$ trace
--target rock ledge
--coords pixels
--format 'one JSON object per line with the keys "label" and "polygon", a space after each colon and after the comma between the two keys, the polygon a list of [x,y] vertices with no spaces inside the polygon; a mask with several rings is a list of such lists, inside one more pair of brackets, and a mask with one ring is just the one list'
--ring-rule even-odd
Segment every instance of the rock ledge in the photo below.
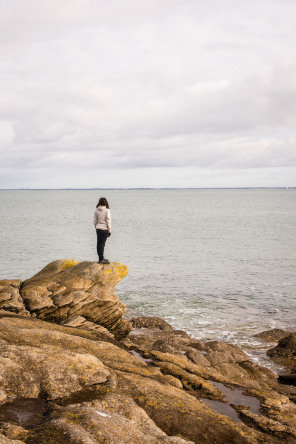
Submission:
{"label": "rock ledge", "polygon": [[[279,384],[276,376],[270,371],[254,364],[245,353],[236,346],[215,341],[203,342],[191,338],[184,331],[176,330],[162,319],[145,317],[133,318],[131,323],[121,318],[126,309],[114,293],[114,287],[127,273],[127,267],[119,263],[103,265],[88,261],[79,263],[69,260],[60,260],[52,263],[23,283],[17,280],[0,280],[0,443],[52,444],[111,443],[133,444],[182,443],[226,444],[284,443],[296,443],[296,407],[294,401],[294,387]],[[288,343],[290,349],[294,343],[291,339]]]}

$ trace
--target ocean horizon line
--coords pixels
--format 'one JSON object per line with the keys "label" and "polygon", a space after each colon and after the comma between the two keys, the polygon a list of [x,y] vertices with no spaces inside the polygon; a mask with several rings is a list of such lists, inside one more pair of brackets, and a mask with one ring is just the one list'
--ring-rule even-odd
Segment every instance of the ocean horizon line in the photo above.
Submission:
{"label": "ocean horizon line", "polygon": [[121,190],[125,191],[132,190],[142,190],[140,191],[151,190],[237,190],[260,189],[296,189],[296,186],[270,186],[250,187],[244,186],[246,187],[116,187],[98,188],[100,187],[92,188],[73,188],[69,187],[61,188],[0,188],[0,191],[87,191],[104,190],[108,191],[115,190]]}

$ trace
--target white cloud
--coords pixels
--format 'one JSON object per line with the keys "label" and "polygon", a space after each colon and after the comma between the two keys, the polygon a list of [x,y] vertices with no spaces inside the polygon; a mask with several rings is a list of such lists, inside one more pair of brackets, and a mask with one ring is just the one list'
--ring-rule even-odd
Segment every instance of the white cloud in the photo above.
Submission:
{"label": "white cloud", "polygon": [[[294,43],[296,38],[295,23],[296,4],[292,1],[267,0],[246,2],[230,0],[222,5],[218,0],[202,1],[154,0],[138,2],[131,0],[124,2],[108,0],[38,1],[0,0],[0,129],[1,167],[9,169],[11,178],[21,168],[28,171],[46,169],[55,176],[55,171],[75,169],[75,178],[67,174],[68,186],[80,175],[88,182],[87,170],[102,168],[125,169],[164,168],[169,182],[169,168],[179,168],[189,173],[190,166],[208,171],[222,169],[278,168],[295,166],[296,66]],[[125,176],[122,186],[130,186]],[[7,183],[4,178],[0,186],[5,187]]]}
{"label": "white cloud", "polygon": [[0,146],[4,146],[6,147],[10,145],[13,141],[15,136],[15,133],[13,127],[12,122],[4,121],[0,121]]}

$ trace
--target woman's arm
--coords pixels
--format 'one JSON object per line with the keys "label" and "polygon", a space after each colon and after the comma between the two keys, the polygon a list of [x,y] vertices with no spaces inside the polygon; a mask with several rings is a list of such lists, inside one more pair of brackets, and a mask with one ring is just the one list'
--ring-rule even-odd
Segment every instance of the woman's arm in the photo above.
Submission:
{"label": "woman's arm", "polygon": [[108,231],[111,233],[111,214],[109,209],[107,209],[106,214],[106,223]]}
{"label": "woman's arm", "polygon": [[96,229],[96,225],[98,221],[97,209],[94,214],[94,225]]}

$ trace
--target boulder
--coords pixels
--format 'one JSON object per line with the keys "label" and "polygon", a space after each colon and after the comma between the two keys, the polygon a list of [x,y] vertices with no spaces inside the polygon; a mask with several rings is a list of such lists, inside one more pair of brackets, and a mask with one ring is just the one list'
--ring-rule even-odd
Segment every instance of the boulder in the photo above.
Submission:
{"label": "boulder", "polygon": [[26,316],[30,316],[30,312],[26,308],[20,295],[20,289],[22,281],[20,280],[15,279],[11,280],[0,280],[0,310],[4,310],[9,312],[16,313]]}
{"label": "boulder", "polygon": [[[124,396],[114,395],[110,395],[102,401],[96,400],[79,404],[67,406],[56,410],[55,416],[38,428],[29,433],[29,442],[64,443],[98,443],[147,444],[167,443],[174,444],[194,444],[191,442],[178,437],[171,437],[166,435],[132,399]],[[49,436],[52,440],[48,441]]]}
{"label": "boulder", "polygon": [[185,391],[172,386],[166,386],[154,380],[148,379],[138,375],[134,376],[121,372],[116,372],[118,380],[118,391],[134,399],[138,406],[142,408],[154,422],[161,429],[169,436],[174,435],[180,436],[184,439],[191,440],[196,443],[209,443],[224,444],[229,442],[234,444],[253,443],[257,443],[262,436],[260,433],[254,432],[247,427],[217,413],[208,407],[201,401],[192,396]]}
{"label": "boulder", "polygon": [[[218,360],[224,362],[240,362],[249,361],[250,359],[247,354],[242,351],[239,347],[233,344],[226,343],[217,341],[209,341],[204,344],[210,349],[206,355],[207,359],[211,361],[212,358],[214,363],[216,360],[215,356],[219,356]],[[224,359],[223,357],[224,354]],[[211,364],[214,365],[216,364]]]}
{"label": "boulder", "polygon": [[44,396],[48,399],[54,399],[69,396],[73,393],[79,391],[83,388],[106,382],[110,372],[99,359],[91,355],[84,353],[74,353],[63,350],[62,356],[57,349],[49,346],[41,350],[36,347],[20,346],[1,343],[0,346],[0,370],[2,381],[5,381],[6,392],[7,396],[13,395],[19,397],[35,397]]}
{"label": "boulder", "polygon": [[186,352],[186,354],[187,358],[193,362],[193,363],[203,367],[210,367],[211,365],[210,363],[201,352],[195,349],[190,349],[190,350]]}
{"label": "boulder", "polygon": [[273,435],[281,439],[281,442],[294,443],[296,439],[296,405],[288,399],[289,397],[270,390],[250,390],[248,393],[260,399],[260,412],[265,413],[262,415],[257,415],[250,412],[242,412],[242,417],[251,419],[251,424],[265,432]]}
{"label": "boulder", "polygon": [[[160,356],[170,356],[169,362],[176,364],[177,356],[179,361],[178,365],[187,371],[196,364],[194,372],[199,368],[197,375],[207,379],[212,379],[219,382],[241,385],[251,388],[266,388],[276,380],[276,375],[269,370],[261,367],[252,362],[249,356],[245,353],[236,345],[215,341],[210,341],[203,343],[196,339],[191,338],[187,333],[179,330],[157,327],[157,323],[153,317],[150,324],[146,316],[144,321],[133,324],[138,327],[130,333],[128,346],[137,350],[153,360],[155,365],[159,365],[158,360],[166,362],[166,358],[160,358]],[[164,368],[164,364],[160,364],[164,374],[170,374],[175,377],[176,373]],[[146,325],[153,326],[147,330]],[[198,393],[205,393],[201,389]],[[161,352],[159,355],[155,352]]]}
{"label": "boulder", "polygon": [[290,370],[296,366],[296,333],[292,333],[287,336],[283,338],[279,341],[278,345],[267,351],[267,355],[271,357],[274,361],[285,366]]}
{"label": "boulder", "polygon": [[280,340],[277,346],[267,351],[268,356],[273,357],[279,357],[292,358],[292,359],[296,357],[296,335],[295,333],[291,333],[291,334],[285,337]]}
{"label": "boulder", "polygon": [[283,329],[276,328],[274,329],[268,330],[254,335],[254,337],[258,339],[263,342],[277,342],[283,338],[288,336],[288,335],[292,333],[293,332],[283,330]]}
{"label": "boulder", "polygon": [[260,430],[272,434],[276,438],[278,438],[280,442],[284,442],[287,444],[291,443],[292,444],[295,442],[296,438],[295,428],[287,426],[287,425],[269,418],[258,415],[249,411],[245,409],[239,409],[240,415],[246,422],[255,426]]}
{"label": "boulder", "polygon": [[60,326],[60,330],[47,328],[52,324],[28,318],[8,317],[1,317],[0,322],[0,368],[2,396],[2,403],[11,398],[36,398],[41,396],[50,399],[66,397],[85,388],[106,382],[111,373],[98,357],[92,354],[86,349],[87,339],[73,336],[72,341],[70,335],[64,333]]}
{"label": "boulder", "polygon": [[68,322],[75,317],[80,316],[90,323],[100,325],[108,330],[118,339],[125,337],[132,329],[131,322],[121,319],[127,307],[117,298],[114,289],[116,284],[128,274],[127,266],[115,262],[105,265],[94,262],[86,261],[80,263],[72,260],[59,260],[51,263],[33,277],[23,282],[20,292],[21,296],[29,312],[40,319],[58,323]]}
{"label": "boulder", "polygon": [[[0,320],[0,345],[15,347],[15,359],[11,359],[11,365],[21,365],[20,373],[31,370],[31,366],[28,368],[19,358],[19,354],[31,351],[34,353],[47,356],[44,365],[56,365],[53,361],[57,360],[57,366],[60,363],[62,369],[64,351],[66,351],[65,358],[68,361],[70,374],[75,365],[70,362],[72,356],[79,358],[79,355],[86,355],[86,365],[94,369],[103,363],[104,366],[112,369],[116,369],[146,376],[152,376],[161,374],[160,370],[153,366],[149,366],[142,360],[116,345],[116,341],[104,336],[102,337],[87,331],[57,325],[36,319],[15,317],[2,317]],[[79,367],[87,376],[87,371],[81,367],[78,359],[77,363],[78,369],[72,374],[76,374],[76,379],[80,378]],[[94,356],[100,362],[87,364],[89,357],[88,355]],[[88,379],[84,377],[83,386],[89,386]],[[37,364],[33,367],[36,371],[37,376],[39,367]],[[57,371],[52,377],[61,372]],[[12,386],[7,382],[7,387]],[[6,355],[2,355],[3,360]]]}
{"label": "boulder", "polygon": [[157,328],[161,330],[169,330],[169,331],[173,330],[173,327],[168,323],[164,320],[158,317],[136,317],[138,318],[133,318],[132,317],[131,322],[134,328],[146,328],[153,329]]}
{"label": "boulder", "polygon": [[106,328],[85,319],[83,316],[78,315],[76,316],[71,316],[60,323],[60,325],[63,325],[68,327],[83,328],[81,329],[91,330],[98,333],[103,334],[108,337],[110,338],[114,338],[114,335],[107,330]]}
{"label": "boulder", "polygon": [[161,323],[157,317],[152,317],[150,322],[149,317],[143,317],[139,318],[132,319],[134,330],[129,335],[130,345],[145,353],[149,353],[153,350],[158,350],[164,352],[182,354],[191,349],[187,347],[195,346],[199,348],[204,348],[201,342],[197,340],[193,340],[187,333],[181,330],[176,330],[166,322]]}

